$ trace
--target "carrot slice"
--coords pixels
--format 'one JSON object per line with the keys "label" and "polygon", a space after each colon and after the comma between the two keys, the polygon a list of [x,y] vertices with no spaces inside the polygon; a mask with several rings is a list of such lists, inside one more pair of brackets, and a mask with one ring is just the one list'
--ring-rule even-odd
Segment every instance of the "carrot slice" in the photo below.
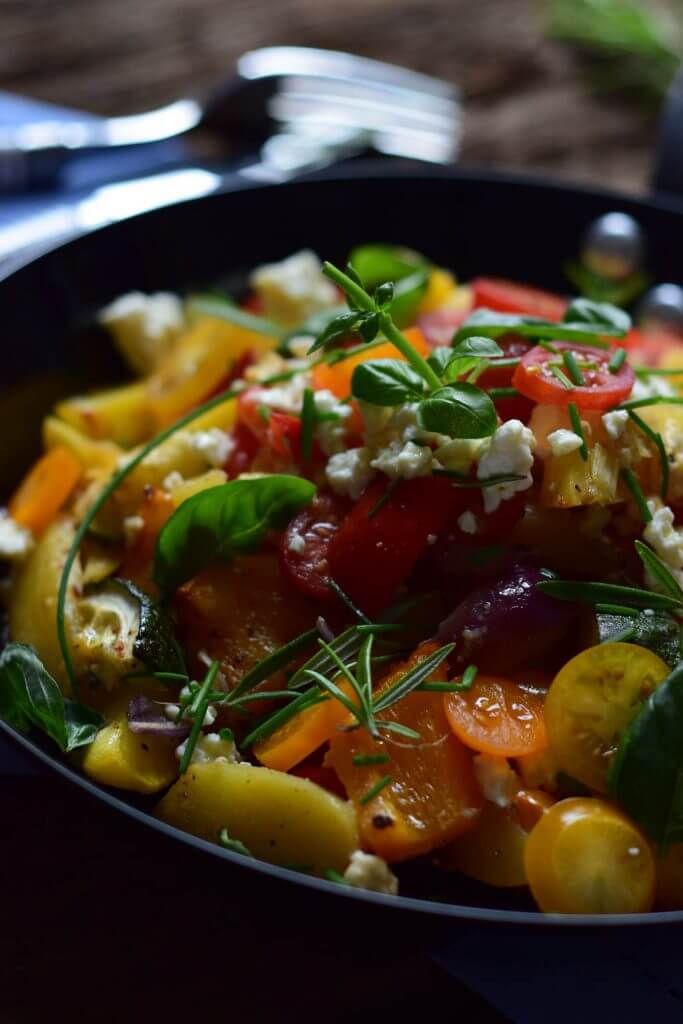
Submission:
{"label": "carrot slice", "polygon": [[[405,361],[405,357],[389,342],[376,346],[369,346],[366,350],[333,365],[323,363],[315,367],[312,372],[313,387],[317,390],[328,389],[334,393],[338,398],[347,398],[351,391],[351,380],[355,367],[370,359],[393,359]],[[430,349],[420,328],[414,327],[403,331],[404,334],[421,355],[427,355]]]}
{"label": "carrot slice", "polygon": [[495,676],[479,675],[469,690],[444,695],[444,708],[453,733],[466,745],[476,751],[497,756],[518,757],[540,752],[548,746],[543,709],[543,699],[536,691],[524,688],[511,680]]}
{"label": "carrot slice", "polygon": [[21,483],[10,502],[9,507],[10,514],[15,521],[35,534],[40,534],[54,518],[71,493],[81,476],[82,468],[80,461],[64,446],[60,445],[53,448],[40,458]]}
{"label": "carrot slice", "polygon": [[[286,772],[298,765],[330,738],[339,726],[349,718],[349,712],[339,700],[329,699],[302,711],[286,722],[272,734],[254,745],[253,752],[260,762],[267,767]],[[343,683],[338,681],[340,688],[353,699],[352,689],[348,682]]]}

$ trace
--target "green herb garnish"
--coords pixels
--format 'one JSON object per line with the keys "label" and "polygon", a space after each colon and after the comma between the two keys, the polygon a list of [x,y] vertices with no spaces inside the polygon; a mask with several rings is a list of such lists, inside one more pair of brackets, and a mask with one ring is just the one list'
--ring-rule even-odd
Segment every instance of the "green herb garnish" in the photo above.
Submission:
{"label": "green herb garnish", "polygon": [[227,828],[223,827],[219,831],[218,839],[220,844],[223,848],[247,857],[253,856],[246,846],[239,840],[230,837]]}
{"label": "green herb garnish", "polygon": [[585,386],[585,379],[577,363],[576,358],[571,350],[565,350],[562,354],[562,359],[568,375],[573,384],[581,387]]}
{"label": "green herb garnish", "polygon": [[655,430],[635,412],[631,409],[628,413],[630,419],[648,438],[655,446],[657,450],[661,467],[661,484],[660,491],[663,501],[666,501],[668,493],[670,474],[669,462],[663,439],[660,433]]}
{"label": "green herb garnish", "polygon": [[608,371],[613,374],[617,374],[625,362],[627,357],[627,353],[625,349],[621,348],[616,348],[608,363]]}
{"label": "green herb garnish", "polygon": [[206,677],[196,693],[186,713],[194,720],[191,731],[184,744],[184,749],[179,768],[179,774],[183,775],[187,770],[202,729],[205,716],[210,700],[212,686],[219,668],[219,662],[213,661],[207,672]]}
{"label": "green herb garnish", "polygon": [[627,487],[635,503],[642,520],[646,524],[652,521],[652,514],[650,510],[637,478],[631,469],[622,469],[620,475]]}
{"label": "green herb garnish", "polygon": [[582,425],[578,409],[575,403],[569,403],[568,407],[568,411],[573,430],[581,440],[581,445],[579,449],[580,454],[583,461],[588,460],[588,450]]}
{"label": "green herb garnish", "polygon": [[352,759],[352,764],[357,767],[377,765],[388,763],[391,760],[388,754],[379,753],[381,754],[354,755]]}
{"label": "green herb garnish", "polygon": [[391,783],[391,776],[387,774],[382,777],[361,796],[358,801],[360,806],[364,806],[374,799],[382,790]]}

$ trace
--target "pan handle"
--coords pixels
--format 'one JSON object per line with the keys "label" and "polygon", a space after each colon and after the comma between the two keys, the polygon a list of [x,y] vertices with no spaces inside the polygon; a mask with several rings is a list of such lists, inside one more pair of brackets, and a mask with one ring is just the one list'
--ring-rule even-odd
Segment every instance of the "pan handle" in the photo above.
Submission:
{"label": "pan handle", "polygon": [[683,197],[683,66],[679,71],[670,89],[660,121],[657,144],[657,152],[653,178],[653,190],[657,195],[661,193]]}

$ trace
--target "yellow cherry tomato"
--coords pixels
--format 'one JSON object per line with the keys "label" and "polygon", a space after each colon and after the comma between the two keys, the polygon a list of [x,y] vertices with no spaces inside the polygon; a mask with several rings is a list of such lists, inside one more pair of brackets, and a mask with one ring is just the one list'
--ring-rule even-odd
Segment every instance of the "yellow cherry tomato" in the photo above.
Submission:
{"label": "yellow cherry tomato", "polygon": [[604,800],[580,797],[563,800],[552,806],[541,818],[528,837],[525,850],[525,865],[527,880],[534,898],[542,911],[549,913],[588,914],[614,914],[646,912],[650,909],[654,900],[655,870],[653,857],[648,843],[631,821]]}
{"label": "yellow cherry tomato", "polygon": [[652,652],[640,646],[624,643],[604,643],[583,651],[563,666],[552,683],[545,702],[545,719],[550,752],[558,768],[599,792],[607,792],[606,780],[609,767],[623,733],[638,711],[642,703],[669,674],[669,666]]}

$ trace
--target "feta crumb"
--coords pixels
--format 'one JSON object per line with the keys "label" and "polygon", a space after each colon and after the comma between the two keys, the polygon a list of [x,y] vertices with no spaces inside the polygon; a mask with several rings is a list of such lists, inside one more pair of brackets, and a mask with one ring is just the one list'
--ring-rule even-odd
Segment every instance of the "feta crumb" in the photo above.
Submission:
{"label": "feta crumb", "polygon": [[507,758],[485,754],[477,754],[473,760],[475,775],[486,800],[502,808],[508,807],[520,789],[520,779],[510,766]]}
{"label": "feta crumb", "polygon": [[480,481],[499,474],[509,474],[520,475],[523,479],[488,487],[483,490],[485,512],[489,513],[496,510],[502,502],[531,487],[533,482],[531,471],[533,464],[533,453],[536,443],[533,433],[520,420],[512,419],[499,426],[491,438],[489,446],[479,462],[477,476]]}
{"label": "feta crumb", "polygon": [[162,292],[151,294],[131,292],[116,299],[99,313],[99,321],[111,331],[120,350],[132,369],[141,374],[147,374],[154,370],[163,356],[169,351],[184,326],[185,321],[183,304],[180,298],[172,293]]}
{"label": "feta crumb", "polygon": [[306,544],[304,536],[298,532],[293,532],[289,539],[287,547],[291,551],[298,554],[302,554],[305,550]]}
{"label": "feta crumb", "polygon": [[308,356],[309,350],[316,340],[314,335],[303,334],[290,338],[287,342],[288,351],[297,359],[302,360],[307,360]]}
{"label": "feta crumb", "polygon": [[[643,538],[670,569],[679,583],[683,586],[683,531],[675,528],[674,523],[674,513],[670,507],[662,504],[659,499],[648,499],[647,504],[653,519],[646,525],[643,532]],[[661,590],[661,585],[646,570],[645,574],[647,585],[656,590]]]}
{"label": "feta crumb", "polygon": [[616,410],[602,415],[602,422],[609,437],[613,440],[618,440],[623,434],[629,419],[627,410]]}
{"label": "feta crumb", "polygon": [[417,445],[411,441],[403,443],[399,441],[392,441],[388,446],[377,451],[370,464],[373,468],[382,472],[393,480],[398,479],[410,479],[431,474],[433,459],[431,449],[426,446]]}
{"label": "feta crumb", "polygon": [[308,375],[302,373],[281,384],[259,389],[254,391],[254,400],[265,407],[291,414],[299,414],[302,408],[304,390],[309,384]]}
{"label": "feta crumb", "polygon": [[339,304],[339,297],[336,288],[322,273],[322,263],[312,250],[302,250],[279,262],[262,265],[251,274],[250,283],[263,302],[266,315],[284,324],[298,325],[312,314]]}
{"label": "feta crumb", "polygon": [[330,414],[337,418],[317,422],[314,429],[314,436],[325,455],[330,456],[343,451],[345,447],[347,421],[352,414],[351,407],[346,403],[339,402],[336,396],[329,389],[322,389],[314,392],[314,400],[317,413]]}
{"label": "feta crumb", "polygon": [[438,538],[437,534],[431,533],[427,535],[427,541],[428,545],[432,546],[436,544]]}
{"label": "feta crumb", "polygon": [[473,512],[469,510],[467,510],[460,515],[457,520],[457,523],[461,531],[472,536],[477,533],[478,526],[476,518]]}
{"label": "feta crumb", "polygon": [[0,560],[19,561],[25,558],[32,551],[34,544],[34,538],[31,531],[17,523],[6,510],[0,508]]}
{"label": "feta crumb", "polygon": [[442,443],[438,444],[433,454],[440,467],[449,470],[459,472],[467,472],[473,463],[477,461],[487,449],[489,443],[489,439],[456,439],[443,438]]}
{"label": "feta crumb", "polygon": [[397,895],[399,887],[398,880],[389,867],[385,860],[377,856],[357,850],[352,853],[350,862],[344,874],[345,881],[351,886],[391,895]]}
{"label": "feta crumb", "polygon": [[[192,752],[190,763],[204,763],[221,760],[236,764],[242,763],[239,752],[233,739],[223,739],[219,733],[209,733],[199,737]],[[176,749],[175,753],[177,758],[181,760],[185,752],[187,741],[186,739]]]}
{"label": "feta crumb", "polygon": [[138,515],[124,516],[123,523],[123,530],[126,543],[131,546],[135,541],[145,526],[145,521],[142,516]]}
{"label": "feta crumb", "polygon": [[192,448],[205,457],[211,467],[220,468],[224,466],[231,454],[235,446],[234,440],[220,428],[212,428],[206,431],[197,431],[190,434],[190,440]]}
{"label": "feta crumb", "polygon": [[583,443],[582,439],[576,432],[566,429],[560,428],[550,433],[547,438],[548,443],[551,451],[554,456],[560,456],[568,454],[579,449]]}
{"label": "feta crumb", "polygon": [[669,397],[676,396],[678,393],[675,387],[665,378],[655,375],[642,379],[637,377],[635,381],[629,399],[640,399],[654,397]]}
{"label": "feta crumb", "polygon": [[162,485],[163,489],[170,492],[183,483],[184,479],[181,473],[176,470],[172,470],[164,479]]}
{"label": "feta crumb", "polygon": [[338,494],[348,496],[353,500],[357,500],[375,475],[371,463],[372,453],[367,447],[351,449],[332,455],[326,466],[326,479],[332,489]]}

